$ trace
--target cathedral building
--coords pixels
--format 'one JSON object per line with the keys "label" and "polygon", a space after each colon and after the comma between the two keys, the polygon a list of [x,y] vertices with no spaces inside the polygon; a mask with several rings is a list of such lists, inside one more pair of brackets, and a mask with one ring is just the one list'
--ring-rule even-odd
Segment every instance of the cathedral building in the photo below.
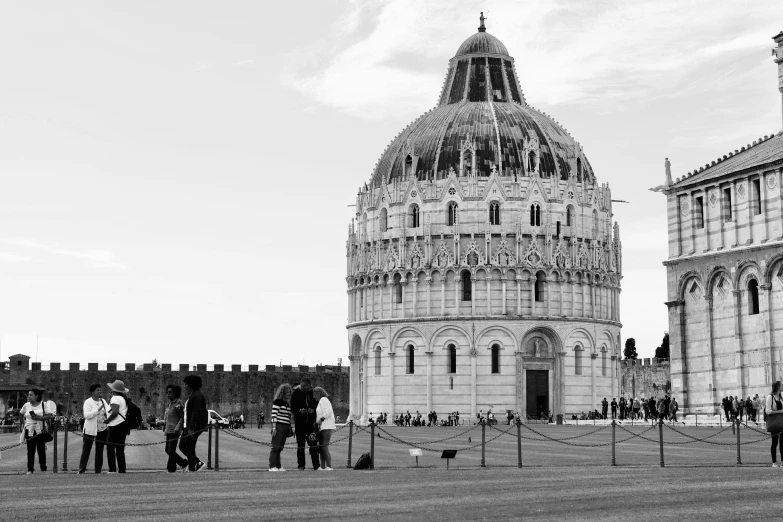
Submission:
{"label": "cathedral building", "polygon": [[[720,410],[722,398],[729,395],[745,397],[770,393],[771,383],[782,378],[783,314],[783,132],[759,138],[672,182],[670,163],[666,160],[666,184],[657,188],[667,196],[669,260],[665,261],[667,276],[672,392],[685,412],[714,413]],[[782,32],[773,38],[778,46],[773,50],[779,69],[779,89],[783,95],[783,36]]]}
{"label": "cathedral building", "polygon": [[383,411],[390,417],[401,412],[475,415],[480,411],[514,411],[532,418],[548,414],[568,414],[598,408],[603,397],[617,396],[619,388],[621,248],[619,226],[613,222],[610,186],[600,183],[580,145],[556,120],[526,103],[512,57],[498,39],[486,32],[483,15],[478,32],[465,40],[449,63],[437,106],[415,120],[391,141],[356,197],[356,216],[349,227],[347,245],[348,340],[351,365],[351,416],[362,421]]}

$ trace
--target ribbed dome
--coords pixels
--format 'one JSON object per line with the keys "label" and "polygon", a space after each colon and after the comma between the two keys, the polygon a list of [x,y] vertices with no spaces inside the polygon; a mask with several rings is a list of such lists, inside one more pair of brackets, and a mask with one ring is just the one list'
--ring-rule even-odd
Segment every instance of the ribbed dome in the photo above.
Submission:
{"label": "ribbed dome", "polygon": [[464,41],[459,48],[455,56],[457,57],[472,54],[495,54],[508,56],[508,52],[506,47],[500,40],[488,33],[480,31]]}

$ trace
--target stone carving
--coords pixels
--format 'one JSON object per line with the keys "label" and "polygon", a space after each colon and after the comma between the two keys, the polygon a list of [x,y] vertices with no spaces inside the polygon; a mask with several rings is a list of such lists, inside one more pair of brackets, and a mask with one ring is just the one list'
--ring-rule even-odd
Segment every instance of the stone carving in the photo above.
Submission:
{"label": "stone carving", "polygon": [[446,245],[445,241],[441,240],[437,249],[433,257],[432,265],[440,268],[444,268],[448,266],[452,266],[454,263],[454,257],[452,253]]}
{"label": "stone carving", "polygon": [[487,264],[483,254],[479,248],[477,243],[474,238],[473,240],[471,240],[462,256],[461,262],[462,266],[474,266]]}
{"label": "stone carving", "polygon": [[544,266],[544,257],[539,248],[537,238],[533,237],[530,242],[524,256],[524,262],[534,267],[540,267]]}
{"label": "stone carving", "polygon": [[587,246],[587,242],[583,241],[580,246],[579,251],[577,255],[577,265],[579,268],[588,269],[590,268],[590,257]]}
{"label": "stone carving", "polygon": [[413,246],[410,253],[408,266],[412,268],[419,268],[423,267],[423,263],[424,255],[418,242],[415,242]]}
{"label": "stone carving", "polygon": [[681,214],[686,217],[690,210],[690,206],[688,201],[687,199],[683,199],[680,204],[681,210]]}
{"label": "stone carving", "polygon": [[385,265],[386,270],[389,271],[396,269],[400,266],[399,254],[396,246],[391,246],[387,254]]}
{"label": "stone carving", "polygon": [[491,261],[493,265],[506,266],[512,266],[516,264],[516,261],[510,249],[509,249],[507,240],[503,239],[500,242],[493,256]]}
{"label": "stone carving", "polygon": [[744,183],[740,183],[737,187],[737,192],[739,200],[743,200],[745,197],[746,192],[745,185]]}
{"label": "stone carving", "polygon": [[566,242],[562,238],[562,236],[559,236],[559,240],[553,254],[554,262],[555,266],[562,268],[570,267],[571,263],[570,258],[567,254],[567,249]]}
{"label": "stone carving", "polygon": [[770,189],[775,188],[775,187],[777,183],[777,176],[774,174],[770,174],[767,178],[767,185]]}
{"label": "stone carving", "polygon": [[709,201],[710,207],[714,208],[716,205],[718,201],[717,192],[716,190],[711,190],[709,196]]}

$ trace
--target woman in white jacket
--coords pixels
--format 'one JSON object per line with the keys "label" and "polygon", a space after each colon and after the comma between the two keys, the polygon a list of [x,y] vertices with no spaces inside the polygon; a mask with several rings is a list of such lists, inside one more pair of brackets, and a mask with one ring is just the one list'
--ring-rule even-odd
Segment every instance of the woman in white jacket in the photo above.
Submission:
{"label": "woman in white jacket", "polygon": [[327,392],[322,387],[315,387],[312,391],[314,397],[318,402],[316,410],[316,426],[319,430],[319,449],[321,461],[321,470],[330,471],[334,469],[331,466],[331,456],[329,447],[332,433],[335,429],[335,419],[332,406],[328,398]]}

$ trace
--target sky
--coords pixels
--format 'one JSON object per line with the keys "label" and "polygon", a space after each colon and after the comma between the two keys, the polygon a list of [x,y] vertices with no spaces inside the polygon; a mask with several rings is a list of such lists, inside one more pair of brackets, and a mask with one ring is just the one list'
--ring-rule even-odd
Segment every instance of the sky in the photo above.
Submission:
{"label": "sky", "polygon": [[581,143],[600,183],[610,183],[614,198],[630,202],[613,206],[623,239],[622,336],[635,338],[640,356],[651,357],[667,329],[665,196],[647,190],[664,182],[664,158],[669,157],[676,178],[783,126],[771,37],[783,29],[783,4],[778,0],[756,0],[751,10],[734,1],[399,1],[191,2],[20,2],[3,4],[0,32],[0,359],[22,352],[41,362],[158,362],[198,364],[333,364],[348,355],[345,244],[355,196],[389,141],[409,123],[435,105],[450,57],[475,32],[483,9],[488,32],[501,40],[513,56],[527,102],[557,119]]}

